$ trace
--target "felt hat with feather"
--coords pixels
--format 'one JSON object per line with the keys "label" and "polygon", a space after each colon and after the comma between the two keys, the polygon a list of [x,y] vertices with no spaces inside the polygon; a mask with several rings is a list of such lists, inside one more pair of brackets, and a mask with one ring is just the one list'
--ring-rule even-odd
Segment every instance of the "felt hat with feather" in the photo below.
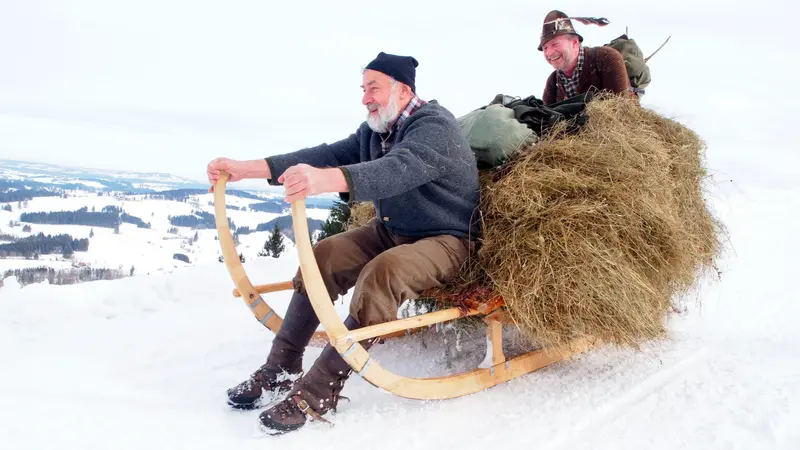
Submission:
{"label": "felt hat with feather", "polygon": [[553,10],[547,14],[544,20],[538,50],[541,51],[544,44],[554,38],[563,35],[574,35],[578,37],[579,42],[583,42],[583,38],[575,29],[572,23],[572,19],[584,24],[593,24],[601,26],[606,26],[609,22],[606,18],[580,17],[570,17],[561,11]]}

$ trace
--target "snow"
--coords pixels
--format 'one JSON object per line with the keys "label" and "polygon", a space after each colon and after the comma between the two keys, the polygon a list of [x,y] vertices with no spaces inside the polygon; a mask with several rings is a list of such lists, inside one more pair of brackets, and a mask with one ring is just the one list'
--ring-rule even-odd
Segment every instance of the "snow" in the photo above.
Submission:
{"label": "snow", "polygon": [[[752,189],[720,193],[713,204],[730,230],[732,249],[721,264],[721,280],[703,285],[698,303],[690,302],[686,313],[671,317],[669,339],[644,346],[639,352],[605,346],[486,391],[446,401],[418,401],[395,397],[353,375],[342,394],[352,399],[329,417],[335,426],[311,423],[298,432],[280,437],[267,437],[256,429],[258,411],[233,411],[225,405],[225,389],[245,379],[265,359],[273,335],[256,322],[241,300],[230,296],[233,285],[223,264],[206,262],[165,273],[65,286],[30,285],[20,289],[10,278],[0,290],[0,357],[6,370],[0,371],[0,448],[27,449],[114,449],[311,448],[342,449],[365,448],[401,449],[482,448],[493,445],[550,449],[796,449],[800,438],[800,332],[796,325],[800,312],[794,266],[800,243],[794,236],[800,224],[800,189]],[[462,351],[451,356],[452,368],[448,370],[442,332],[431,331],[377,345],[372,354],[387,368],[409,376],[438,376],[477,366],[484,360],[485,337],[479,332],[462,343]],[[256,284],[291,279],[298,262],[293,250],[278,259],[262,258],[244,263],[252,282]],[[282,315],[290,292],[265,297]],[[341,318],[346,314],[349,294],[336,303]],[[306,352],[306,369],[321,349],[313,347]]]}
{"label": "snow", "polygon": [[[175,253],[185,253],[192,263],[217,263],[221,252],[216,229],[194,230],[187,227],[177,227],[178,235],[167,232],[173,227],[169,221],[169,216],[190,215],[194,209],[214,214],[213,194],[203,194],[191,197],[190,202],[148,199],[141,195],[123,196],[103,196],[83,191],[71,191],[69,198],[51,197],[38,197],[28,201],[27,206],[19,209],[17,202],[11,202],[13,212],[0,210],[0,232],[20,237],[41,233],[54,235],[65,233],[77,239],[90,238],[90,243],[88,252],[76,252],[69,262],[56,255],[40,255],[39,260],[9,259],[0,259],[0,273],[13,269],[45,266],[57,268],[68,268],[71,264],[85,263],[92,267],[123,270],[127,275],[132,265],[138,274],[161,272],[170,272],[186,264],[172,258]],[[22,212],[74,211],[83,207],[100,212],[105,206],[117,206],[129,214],[151,224],[151,229],[143,229],[128,223],[121,224],[119,234],[115,234],[113,229],[92,226],[31,224],[31,232],[22,232],[22,226],[9,228],[9,221],[19,221]],[[283,214],[228,209],[225,214],[239,227],[247,226],[254,229],[257,225],[289,213],[289,204]],[[258,232],[240,236],[239,250],[246,259],[257,258],[270,232]],[[264,200],[249,199],[226,194],[226,205],[244,207]],[[308,217],[323,220],[329,216],[329,210],[308,209]],[[186,242],[198,234],[198,241],[189,246]],[[292,241],[286,240],[287,249],[294,251]]]}
{"label": "snow", "polygon": [[[6,278],[0,290],[0,449],[364,449],[483,449],[491,447],[559,449],[800,449],[800,308],[796,263],[800,248],[800,186],[797,168],[798,137],[790,114],[751,113],[794,110],[792,96],[768,95],[764,83],[791,87],[800,64],[793,40],[795,2],[760,2],[760,10],[781,12],[754,23],[752,10],[723,2],[680,1],[661,4],[580,1],[563,6],[567,14],[608,17],[610,27],[578,26],[588,45],[603,45],[627,29],[647,54],[672,35],[670,43],[649,63],[655,79],[642,104],[690,126],[709,143],[709,172],[728,181],[713,187],[713,204],[730,230],[732,248],[721,265],[721,280],[704,285],[685,313],[671,316],[669,338],[634,351],[603,347],[480,393],[446,401],[415,401],[390,395],[353,376],[342,393],[353,399],[332,416],[333,429],[316,423],[283,437],[266,437],[256,427],[259,411],[233,411],[225,405],[225,390],[246,378],[267,356],[272,336],[230,292],[234,286],[218,256],[214,230],[199,230],[196,244],[181,245],[196,232],[180,227],[178,236],[169,234],[168,216],[213,209],[206,194],[189,203],[70,192],[71,198],[36,198],[21,210],[0,211],[0,233],[30,235],[7,225],[25,211],[51,211],[115,205],[153,225],[148,231],[123,223],[119,233],[95,227],[88,252],[78,252],[72,261],[42,254],[39,261],[0,258],[0,271],[43,265],[65,268],[73,264],[137,269],[134,277],[64,286],[37,284],[21,287],[15,278]],[[459,117],[498,94],[537,95],[551,69],[531,45],[550,6],[528,1],[436,3],[432,2],[370,3],[367,9],[335,2],[231,2],[224,7],[208,2],[138,1],[134,2],[72,1],[61,7],[34,1],[16,2],[0,14],[4,41],[27,43],[0,49],[10,70],[0,71],[0,151],[2,158],[33,159],[42,162],[0,164],[0,179],[57,182],[66,178],[111,180],[136,176],[136,186],[163,190],[204,178],[207,161],[222,156],[248,160],[344,138],[363,118],[358,69],[382,50],[419,58],[418,87],[423,99],[436,99]],[[447,327],[377,345],[372,355],[389,369],[408,376],[440,376],[484,364],[486,339],[480,332],[461,338],[459,353],[443,344],[452,332]],[[269,233],[263,232],[240,237],[247,271],[254,284],[288,280],[296,272],[297,258],[290,242],[280,259],[255,257]],[[32,225],[31,233],[67,233],[87,238],[92,227]],[[254,226],[277,215],[227,210],[237,226]],[[364,33],[364,23],[411,23],[407,33]],[[289,292],[266,296],[280,314],[285,310]],[[261,180],[248,180],[231,187],[277,191]],[[755,39],[746,31],[768,22],[770,40]],[[306,68],[309,57],[326,70],[324,79]],[[463,66],[481,55],[504,63]],[[335,304],[340,317],[347,313],[348,294]],[[227,203],[243,207],[255,201],[228,196]],[[315,347],[306,351],[306,369],[321,350]],[[291,17],[304,17],[304,33],[298,34]],[[176,251],[189,255],[190,265],[171,259]],[[475,35],[490,22],[503,31]],[[309,217],[326,219],[326,210],[308,210]],[[55,167],[56,162],[109,170]],[[441,29],[436,40],[417,30]],[[701,69],[713,67],[716,75],[710,83]]]}
{"label": "snow", "polygon": [[101,183],[94,181],[80,180],[76,180],[73,182],[83,185],[99,189],[103,189],[107,187]]}

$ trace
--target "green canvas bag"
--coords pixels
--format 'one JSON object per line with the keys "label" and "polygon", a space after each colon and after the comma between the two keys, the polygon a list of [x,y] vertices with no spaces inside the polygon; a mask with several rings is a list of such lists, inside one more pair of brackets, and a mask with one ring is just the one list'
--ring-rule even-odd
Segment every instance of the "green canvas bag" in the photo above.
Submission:
{"label": "green canvas bag", "polygon": [[538,138],[535,132],[515,118],[514,109],[498,104],[494,104],[473,111],[457,119],[465,136],[474,154],[479,168],[483,169],[496,167],[501,165],[511,156],[535,143]]}

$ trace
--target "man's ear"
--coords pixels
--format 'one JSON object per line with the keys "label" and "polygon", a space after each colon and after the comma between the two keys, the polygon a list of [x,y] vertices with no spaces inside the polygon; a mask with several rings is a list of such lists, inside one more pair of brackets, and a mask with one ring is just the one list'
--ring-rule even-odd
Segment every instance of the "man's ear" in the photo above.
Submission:
{"label": "man's ear", "polygon": [[414,95],[411,89],[407,84],[403,83],[401,83],[401,91],[400,89],[401,96],[401,100],[405,101],[406,100],[410,100],[413,96]]}

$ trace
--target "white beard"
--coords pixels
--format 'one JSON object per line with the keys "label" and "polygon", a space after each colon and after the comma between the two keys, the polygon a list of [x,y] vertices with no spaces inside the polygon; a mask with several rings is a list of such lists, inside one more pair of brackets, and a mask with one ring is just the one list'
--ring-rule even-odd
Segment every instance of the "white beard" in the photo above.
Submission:
{"label": "white beard", "polygon": [[398,117],[400,113],[398,105],[399,95],[396,88],[397,85],[393,85],[388,105],[384,107],[379,106],[377,116],[375,116],[368,110],[367,117],[367,122],[369,127],[375,132],[380,133],[384,133],[388,131],[390,126]]}

